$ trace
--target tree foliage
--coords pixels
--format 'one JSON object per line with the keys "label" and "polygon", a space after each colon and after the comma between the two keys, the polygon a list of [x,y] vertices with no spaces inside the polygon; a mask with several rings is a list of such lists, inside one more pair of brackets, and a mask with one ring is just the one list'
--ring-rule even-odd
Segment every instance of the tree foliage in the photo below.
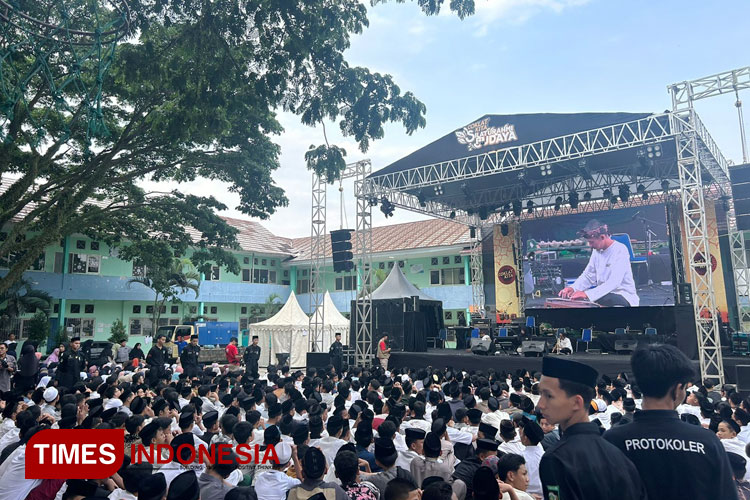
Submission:
{"label": "tree foliage", "polygon": [[0,321],[5,321],[17,319],[27,313],[34,312],[38,310],[42,311],[45,316],[49,314],[53,298],[47,293],[41,290],[34,289],[29,281],[24,279],[20,279],[13,283],[0,294]]}
{"label": "tree foliage", "polygon": [[[391,76],[349,65],[344,56],[352,35],[368,27],[367,8],[357,0],[326,0],[307,2],[247,0],[135,0],[128,2],[132,13],[131,37],[117,46],[113,63],[102,77],[94,66],[73,64],[58,50],[41,52],[28,45],[14,45],[20,33],[8,28],[0,33],[0,51],[18,72],[2,72],[2,84],[25,95],[13,106],[1,106],[3,140],[0,144],[0,174],[13,174],[17,180],[0,194],[0,226],[13,221],[11,236],[0,244],[0,257],[16,256],[8,275],[0,279],[0,291],[8,289],[47,247],[69,233],[82,232],[112,245],[149,240],[171,244],[181,256],[187,246],[195,244],[199,250],[192,257],[200,268],[211,259],[233,267],[231,255],[216,249],[236,246],[235,232],[215,212],[227,207],[210,196],[188,196],[179,191],[147,192],[138,184],[145,179],[180,183],[200,179],[224,181],[240,200],[238,209],[251,217],[265,219],[288,200],[271,175],[279,165],[279,148],[272,139],[283,131],[275,115],[280,109],[294,113],[307,125],[337,124],[344,136],[353,138],[362,152],[383,135],[386,122],[400,123],[408,134],[425,125],[425,106],[411,92],[402,92]],[[60,23],[61,3],[90,29],[99,17],[89,16],[90,0],[41,0],[20,3],[22,8],[50,25]],[[313,147],[307,156],[308,166],[332,182],[344,166],[344,150],[327,144]],[[473,12],[474,0],[451,0],[449,8],[463,18]],[[13,75],[23,75],[39,57],[45,57],[45,69],[22,81]],[[97,88],[101,77],[101,108],[91,109],[86,89]],[[443,0],[418,0],[421,9],[428,14],[438,13]],[[106,131],[89,143],[92,111]],[[81,85],[50,85],[70,75],[72,70],[81,72]]]}
{"label": "tree foliage", "polygon": [[110,332],[110,336],[107,341],[117,344],[124,340],[128,341],[128,335],[125,326],[120,318],[116,318],[111,327]]}
{"label": "tree foliage", "polygon": [[50,333],[50,325],[48,315],[40,310],[29,320],[28,335],[28,340],[34,343],[38,346],[38,351],[47,340]]}

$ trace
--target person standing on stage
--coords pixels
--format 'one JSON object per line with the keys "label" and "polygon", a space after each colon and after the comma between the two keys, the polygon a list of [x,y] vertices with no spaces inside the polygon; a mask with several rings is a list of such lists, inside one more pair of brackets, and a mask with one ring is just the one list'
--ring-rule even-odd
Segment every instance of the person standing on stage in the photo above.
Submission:
{"label": "person standing on stage", "polygon": [[190,343],[184,347],[180,355],[180,359],[185,375],[190,378],[200,375],[199,357],[201,349],[198,344],[199,340],[199,335],[190,335]]}
{"label": "person standing on stage", "polygon": [[638,469],[647,489],[649,498],[730,499],[737,498],[730,461],[719,439],[708,429],[682,421],[675,410],[683,401],[695,375],[692,363],[681,351],[671,345],[648,345],[635,351],[631,358],[632,372],[643,395],[642,410],[635,413],[633,422],[622,426],[616,426],[604,434],[604,438],[624,452]]}
{"label": "person standing on stage", "polygon": [[73,337],[69,345],[70,348],[64,352],[60,359],[60,364],[58,368],[59,378],[59,385],[63,387],[72,388],[75,383],[81,380],[80,373],[86,370],[86,361],[84,356],[80,349],[80,337]]}
{"label": "person standing on stage", "polygon": [[617,447],[602,439],[597,424],[588,421],[588,408],[593,398],[598,376],[597,371],[590,366],[563,358],[550,356],[543,358],[542,375],[538,408],[550,423],[559,425],[562,437],[559,442],[550,447],[540,460],[539,471],[545,500],[633,500],[646,498],[644,486],[636,468]]}
{"label": "person standing on stage", "polygon": [[259,345],[259,337],[254,334],[251,345],[247,347],[244,353],[244,361],[247,368],[248,372],[252,377],[257,379],[259,376],[259,371],[258,364],[261,353],[261,348]]}
{"label": "person standing on stage", "polygon": [[381,338],[378,344],[377,357],[380,363],[384,370],[387,370],[388,366],[388,360],[390,356],[391,349],[387,346],[388,336],[386,332]]}
{"label": "person standing on stage", "polygon": [[628,248],[623,244],[612,239],[608,226],[596,220],[590,220],[579,233],[593,250],[588,264],[583,272],[573,284],[559,292],[559,296],[566,299],[591,301],[607,307],[616,306],[639,306],[639,299],[635,286],[630,261],[630,254]]}
{"label": "person standing on stage", "polygon": [[343,346],[341,342],[341,333],[336,331],[335,336],[335,341],[331,345],[329,349],[330,360],[331,364],[335,367],[337,373],[341,374],[341,369],[343,354]]}

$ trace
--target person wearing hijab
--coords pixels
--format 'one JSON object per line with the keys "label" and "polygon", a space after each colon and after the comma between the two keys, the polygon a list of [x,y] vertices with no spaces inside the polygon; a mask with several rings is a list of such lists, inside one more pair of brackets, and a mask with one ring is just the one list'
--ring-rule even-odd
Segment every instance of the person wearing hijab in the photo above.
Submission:
{"label": "person wearing hijab", "polygon": [[27,342],[22,348],[21,356],[18,362],[18,371],[15,378],[15,387],[20,392],[26,392],[29,388],[33,388],[36,384],[39,370],[39,360],[36,355],[36,351],[33,344]]}
{"label": "person wearing hijab", "polygon": [[44,364],[48,366],[53,363],[59,363],[60,348],[55,348],[53,352],[48,357],[45,361]]}

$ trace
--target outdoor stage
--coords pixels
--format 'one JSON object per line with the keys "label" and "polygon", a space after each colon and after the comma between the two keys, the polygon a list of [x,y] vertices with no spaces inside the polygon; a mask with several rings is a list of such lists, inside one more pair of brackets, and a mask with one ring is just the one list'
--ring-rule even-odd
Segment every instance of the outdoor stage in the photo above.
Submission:
{"label": "outdoor stage", "polygon": [[[428,352],[415,353],[411,352],[394,352],[389,361],[389,368],[400,368],[404,367],[418,369],[429,366],[440,369],[447,367],[462,369],[466,371],[477,370],[487,371],[491,367],[498,371],[514,371],[518,369],[526,369],[532,372],[541,371],[542,358],[511,355],[485,356],[452,349],[429,349]],[[620,372],[630,373],[630,355],[576,353],[566,356],[567,359],[583,362],[595,368],[601,374],[615,376]],[[750,365],[750,357],[724,356],[725,383],[736,383],[736,365]],[[699,374],[699,364],[697,360],[693,362]]]}

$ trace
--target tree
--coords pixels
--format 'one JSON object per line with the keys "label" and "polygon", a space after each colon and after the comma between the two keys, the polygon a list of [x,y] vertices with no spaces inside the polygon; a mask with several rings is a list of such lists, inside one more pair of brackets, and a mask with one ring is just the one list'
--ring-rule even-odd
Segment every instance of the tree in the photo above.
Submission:
{"label": "tree", "polygon": [[[323,127],[325,144],[311,147],[306,155],[307,165],[333,183],[344,167],[346,151],[326,141],[324,123],[336,123],[345,137],[353,137],[362,152],[383,135],[386,122],[401,123],[408,134],[425,125],[425,106],[411,92],[402,92],[391,76],[349,65],[344,56],[352,35],[360,33],[368,24],[366,7],[358,0],[323,0],[311,2],[274,2],[222,0],[134,0],[131,5],[130,37],[116,47],[107,75],[97,61],[70,61],[59,47],[41,51],[39,45],[16,43],[26,33],[9,23],[0,23],[0,58],[15,71],[2,71],[0,112],[5,118],[0,126],[0,174],[13,174],[17,180],[0,195],[0,225],[14,223],[9,237],[0,244],[0,258],[15,256],[14,264],[0,281],[0,292],[8,289],[49,245],[74,232],[82,232],[113,245],[150,239],[169,243],[181,257],[192,244],[200,250],[190,256],[199,270],[212,260],[237,273],[238,263],[227,250],[236,246],[235,232],[214,211],[227,208],[213,197],[189,196],[179,191],[147,192],[137,184],[143,180],[185,182],[200,178],[227,181],[229,190],[240,195],[240,211],[263,220],[288,201],[271,176],[279,163],[279,148],[271,138],[283,132],[275,113],[281,109],[296,114],[304,124]],[[39,0],[14,7],[51,25],[77,21],[77,27],[94,31],[97,22],[111,21],[114,11],[99,10],[97,16],[90,15],[90,0]],[[451,0],[449,8],[462,18],[474,12],[474,0]],[[443,0],[418,2],[427,15],[439,13]],[[79,76],[81,85],[65,84],[72,72]],[[101,99],[92,100],[90,89],[101,88]]]}
{"label": "tree", "polygon": [[107,341],[118,344],[124,340],[127,341],[128,337],[125,327],[121,319],[117,318],[113,323],[110,332],[111,334]]}
{"label": "tree", "polygon": [[53,298],[47,293],[41,290],[33,289],[31,283],[23,278],[15,282],[0,294],[0,322],[5,325],[19,318],[25,314],[39,310],[46,316],[49,314]]}
{"label": "tree", "polygon": [[50,325],[48,315],[42,311],[38,311],[29,321],[28,334],[28,340],[37,345],[37,349],[40,350],[47,340],[50,333]]}
{"label": "tree", "polygon": [[161,312],[166,303],[176,303],[180,301],[179,296],[192,291],[197,299],[199,294],[200,282],[200,276],[194,269],[189,259],[173,257],[165,262],[160,262],[159,256],[152,256],[145,262],[147,272],[145,276],[134,277],[128,281],[128,286],[135,284],[140,284],[152,290],[154,294],[152,321],[152,334],[156,333]]}
{"label": "tree", "polygon": [[266,298],[264,306],[265,314],[267,317],[271,317],[275,315],[283,306],[283,304],[279,302],[281,298],[277,293],[272,293]]}

